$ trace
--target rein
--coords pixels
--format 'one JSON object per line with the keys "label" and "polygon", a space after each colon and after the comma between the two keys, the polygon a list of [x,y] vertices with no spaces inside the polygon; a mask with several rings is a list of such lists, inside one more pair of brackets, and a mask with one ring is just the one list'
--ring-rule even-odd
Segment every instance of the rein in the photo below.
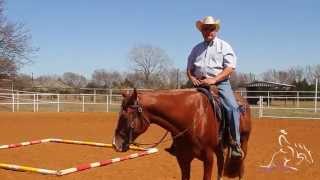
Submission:
{"label": "rein", "polygon": [[[169,132],[168,129],[165,133],[160,139],[160,140],[154,143],[144,143],[133,142],[129,143],[132,144],[136,146],[150,146],[147,148],[152,148],[156,147],[160,144],[165,142],[172,141],[182,136],[186,133],[193,127],[194,123],[194,120],[192,124],[190,127],[186,128],[182,131],[181,131],[176,135],[171,138],[173,139],[169,139],[165,140]],[[129,106],[128,109],[129,112],[136,112],[140,115],[142,116],[144,122],[148,122],[146,123],[149,125],[152,123],[146,118],[145,117],[143,113],[143,109],[139,102],[137,100],[134,105]],[[130,130],[133,131],[133,128]]]}

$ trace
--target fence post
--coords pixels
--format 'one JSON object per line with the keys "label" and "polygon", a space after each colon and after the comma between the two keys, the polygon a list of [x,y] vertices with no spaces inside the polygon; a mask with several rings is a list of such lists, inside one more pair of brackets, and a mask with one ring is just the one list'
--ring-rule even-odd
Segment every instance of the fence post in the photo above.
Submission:
{"label": "fence post", "polygon": [[109,91],[109,95],[110,97],[109,102],[111,106],[112,103],[112,89],[110,87]]}
{"label": "fence post", "polygon": [[96,103],[96,89],[94,87],[94,103]]}
{"label": "fence post", "polygon": [[316,78],[315,92],[315,96],[314,107],[315,105],[314,110],[315,114],[317,111],[317,98],[318,100],[317,95],[318,91],[317,93],[318,85],[318,78]]}
{"label": "fence post", "polygon": [[36,94],[33,94],[33,112],[36,112]]}
{"label": "fence post", "polygon": [[36,97],[36,112],[39,112],[39,94],[37,92]]}
{"label": "fence post", "polygon": [[60,112],[60,96],[61,95],[57,94],[57,112]]}
{"label": "fence post", "polygon": [[12,93],[12,112],[15,112],[15,100],[14,93]]}
{"label": "fence post", "polygon": [[259,96],[259,118],[262,118],[263,114],[263,97],[261,96]]}
{"label": "fence post", "polygon": [[85,99],[83,94],[82,96],[82,111],[83,113],[85,109],[84,105],[85,107]]}
{"label": "fence post", "polygon": [[300,107],[300,103],[299,98],[300,100],[299,95],[299,91],[297,91],[297,107],[299,108]]}
{"label": "fence post", "polygon": [[107,94],[106,98],[107,96],[106,100],[107,104],[107,112],[109,112],[109,96]]}
{"label": "fence post", "polygon": [[268,109],[270,106],[270,91],[268,91],[268,97],[267,101],[268,105]]}
{"label": "fence post", "polygon": [[20,110],[19,105],[19,90],[16,95],[16,100],[17,98],[16,102],[17,100],[17,112],[19,112],[19,108]]}

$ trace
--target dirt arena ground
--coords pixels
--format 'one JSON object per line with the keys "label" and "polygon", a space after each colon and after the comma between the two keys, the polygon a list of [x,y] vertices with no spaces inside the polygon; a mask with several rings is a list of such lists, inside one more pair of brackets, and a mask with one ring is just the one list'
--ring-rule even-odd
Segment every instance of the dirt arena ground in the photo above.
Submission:
{"label": "dirt arena ground", "polygon": [[[267,180],[320,179],[320,145],[319,141],[320,133],[320,121],[312,120],[295,120],[255,119],[253,122],[253,129],[249,145],[249,149],[248,156],[246,160],[246,171],[244,179],[253,180]],[[110,143],[112,139],[113,130],[115,126],[117,113],[0,113],[0,144],[8,144],[47,138],[57,138],[77,140],[81,140]],[[0,169],[0,180],[100,180],[104,179],[121,180],[173,180],[180,179],[180,174],[179,169],[174,157],[169,155],[163,149],[168,146],[170,142],[159,145],[159,153],[102,167],[75,173],[60,177],[49,175],[44,175],[27,172],[20,172]],[[83,163],[88,163],[123,156],[124,154],[114,152],[111,148],[91,147],[78,145],[47,143],[11,149],[4,149],[0,150],[0,163],[7,163],[58,170],[68,168]],[[280,134],[280,129],[285,129],[288,133],[287,138],[293,148],[295,143],[303,144],[311,153],[314,162],[310,164],[304,159],[300,165],[295,166],[299,171],[290,171],[283,168],[279,168],[271,170],[264,169],[258,166],[268,164],[273,154],[280,149],[278,138]],[[138,141],[146,143],[155,142],[163,135],[164,131],[156,126],[152,126]],[[202,179],[202,164],[196,159],[192,164],[192,180],[197,180]],[[306,151],[296,148],[296,151],[307,155]],[[284,157],[279,157],[275,159],[280,162]],[[216,169],[212,178],[215,179]]]}

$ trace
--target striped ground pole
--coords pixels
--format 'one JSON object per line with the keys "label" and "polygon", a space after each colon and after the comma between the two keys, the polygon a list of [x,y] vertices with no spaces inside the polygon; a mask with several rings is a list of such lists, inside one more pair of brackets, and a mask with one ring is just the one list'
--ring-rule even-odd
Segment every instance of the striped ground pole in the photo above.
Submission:
{"label": "striped ground pole", "polygon": [[105,160],[91,163],[83,164],[70,168],[62,170],[59,170],[57,173],[58,176],[66,175],[72,173],[81,171],[93,168],[98,167],[109,165],[118,162],[123,161],[140,157],[158,152],[158,149],[156,148],[151,148],[144,151],[140,151],[142,152],[135,153],[122,157]]}
{"label": "striped ground pole", "polygon": [[[112,144],[98,143],[97,142],[83,141],[70,140],[62,139],[50,139],[50,142],[61,143],[73,144],[84,145],[94,146],[101,147],[107,147],[112,148]],[[143,151],[147,150],[145,148],[141,148],[136,146],[130,145],[130,149],[133,150]]]}
{"label": "striped ground pole", "polygon": [[25,166],[23,166],[11,164],[0,163],[0,168],[11,170],[20,171],[26,171],[39,173],[49,175],[57,175],[58,171],[57,170],[53,170],[38,168],[31,167]]}
{"label": "striped ground pole", "polygon": [[25,146],[37,144],[50,142],[52,140],[50,139],[40,139],[42,140],[37,140],[25,142],[15,144],[1,145],[0,148],[1,149],[15,148]]}
{"label": "striped ground pole", "polygon": [[[122,161],[136,158],[151,154],[158,152],[158,149],[154,148],[150,148],[148,149],[142,148],[135,146],[130,146],[131,151],[132,150],[137,150],[141,152],[134,153],[123,157],[122,157],[105,160],[100,161],[92,163],[82,164],[75,167],[70,168],[61,170],[51,170],[47,169],[24,166],[12,164],[0,163],[0,168],[11,170],[20,171],[26,171],[39,173],[49,175],[56,175],[60,176],[72,173],[89,169],[97,167],[105,166],[110,164]],[[99,143],[95,142],[83,141],[70,140],[51,138],[49,139],[44,139],[24,142],[13,144],[4,145],[0,145],[0,149],[7,149],[20,147],[37,144],[44,143],[52,142],[57,143],[65,143],[70,144],[87,145],[101,147],[107,147],[111,148],[112,144]]]}
{"label": "striped ground pole", "polygon": [[[112,144],[99,143],[97,142],[83,141],[69,140],[53,138],[48,138],[50,139],[45,139],[30,141],[20,143],[4,145],[0,145],[0,149],[16,148],[19,147],[31,145],[43,143],[53,142],[56,143],[76,144],[81,145],[85,145],[101,147],[107,147],[112,148]],[[130,148],[132,150],[137,150],[142,151],[146,150],[145,148],[141,148],[136,146],[131,145]]]}

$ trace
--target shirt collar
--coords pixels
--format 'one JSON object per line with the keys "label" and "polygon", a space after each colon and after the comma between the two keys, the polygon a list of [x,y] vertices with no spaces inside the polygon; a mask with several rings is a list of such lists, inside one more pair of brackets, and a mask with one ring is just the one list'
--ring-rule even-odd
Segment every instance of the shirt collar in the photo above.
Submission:
{"label": "shirt collar", "polygon": [[204,41],[204,43],[205,45],[210,47],[218,45],[217,44],[218,39],[216,36],[212,41],[208,42]]}

